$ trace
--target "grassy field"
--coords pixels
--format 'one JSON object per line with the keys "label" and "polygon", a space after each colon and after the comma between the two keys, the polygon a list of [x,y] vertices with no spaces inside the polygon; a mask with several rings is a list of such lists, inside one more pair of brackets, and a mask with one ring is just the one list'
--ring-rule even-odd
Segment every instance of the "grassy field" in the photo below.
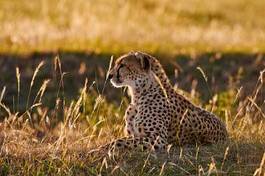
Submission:
{"label": "grassy field", "polygon": [[[16,0],[12,1],[0,0],[0,171],[0,175],[148,175],[248,175],[263,176],[265,172],[265,91],[264,87],[265,71],[265,26],[264,13],[265,1],[261,0],[250,1],[244,0],[223,1],[189,0],[163,0],[159,1],[149,0],[100,0],[96,1],[88,0],[34,0]],[[105,79],[111,56],[116,57],[131,50],[142,50],[156,56],[161,62],[178,91],[196,104],[218,115],[227,125],[230,138],[226,143],[207,146],[180,147],[176,146],[169,147],[166,152],[155,153],[137,150],[111,154],[105,152],[89,155],[91,149],[123,136],[124,121],[123,114],[130,100],[125,91],[113,88]]]}
{"label": "grassy field", "polygon": [[[226,124],[229,131],[230,139],[226,143],[209,146],[198,146],[181,148],[174,146],[164,153],[153,153],[137,151],[128,151],[120,154],[110,155],[105,151],[89,156],[89,152],[97,146],[108,142],[123,135],[124,120],[122,118],[129,99],[124,96],[125,92],[113,89],[107,83],[104,91],[104,85],[106,69],[96,66],[94,70],[88,68],[85,77],[82,70],[88,66],[94,64],[99,57],[88,56],[92,59],[87,63],[83,60],[75,61],[68,55],[61,60],[48,54],[43,61],[43,55],[35,57],[34,61],[29,59],[17,58],[7,59],[1,67],[5,69],[5,64],[9,65],[14,61],[20,69],[16,73],[14,67],[13,72],[5,82],[9,83],[1,93],[1,117],[6,118],[0,125],[1,163],[0,167],[1,175],[92,175],[141,175],[246,175],[264,175],[265,143],[264,112],[264,92],[263,85],[264,75],[259,75],[256,70],[265,65],[263,59],[258,63],[256,57],[244,58],[248,68],[247,73],[233,60],[227,56],[220,60],[213,61],[199,57],[195,60],[177,58],[181,69],[180,76],[188,80],[177,82],[180,87],[188,87],[184,93],[195,103],[217,114]],[[199,71],[195,72],[196,66],[201,66],[208,78],[208,82],[203,81]],[[247,85],[244,79],[250,79],[254,78],[250,85],[249,90],[242,88],[237,89],[237,85]],[[213,66],[221,65],[221,70],[210,71]],[[226,79],[226,74],[220,75],[225,67],[230,76]],[[79,82],[80,92],[71,85]],[[96,72],[97,77],[88,76]],[[101,56],[103,60],[108,56]],[[220,82],[226,83],[224,87]],[[210,63],[206,68],[205,63]],[[13,85],[16,90],[11,90]],[[107,63],[102,65],[107,67]],[[221,80],[215,82],[217,78]],[[211,76],[207,75],[212,72]]]}
{"label": "grassy field", "polygon": [[89,0],[76,0],[74,3],[70,0],[20,0],[12,1],[0,0],[0,14],[1,28],[0,41],[1,43],[0,52],[26,53],[34,51],[49,51],[68,50],[72,51],[81,50],[97,52],[121,52],[139,49],[154,53],[155,52],[175,54],[180,52],[185,53],[189,52],[232,51],[256,52],[265,50],[265,33],[264,10],[265,2],[261,0],[250,1],[246,0],[235,0],[231,1],[227,0],[222,1],[218,0],[209,1],[205,0],[163,0],[159,1],[149,0],[114,0],[110,1],[106,0],[99,0],[95,1]]}

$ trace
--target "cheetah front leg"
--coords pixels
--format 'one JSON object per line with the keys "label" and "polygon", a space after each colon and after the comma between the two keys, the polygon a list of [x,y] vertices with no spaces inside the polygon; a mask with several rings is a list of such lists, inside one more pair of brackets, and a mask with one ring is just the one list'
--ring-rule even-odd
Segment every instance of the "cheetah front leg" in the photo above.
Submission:
{"label": "cheetah front leg", "polygon": [[167,144],[166,140],[165,140],[160,137],[153,138],[151,137],[122,137],[122,138],[114,140],[113,142],[103,145],[96,149],[90,151],[88,154],[92,156],[94,155],[95,156],[99,154],[101,154],[106,155],[107,153],[110,154],[117,154],[122,151],[138,150],[144,151],[147,150],[155,152],[160,151],[165,151]]}
{"label": "cheetah front leg", "polygon": [[110,152],[116,154],[114,153],[119,153],[120,151],[129,150],[136,150],[134,149],[143,150],[158,151],[162,151],[166,149],[166,147],[167,143],[162,138],[158,137],[156,139],[147,137],[122,137],[124,138],[117,139],[110,143],[103,145],[96,149],[91,150],[91,151],[87,154],[92,156],[95,155],[102,154],[104,155]]}
{"label": "cheetah front leg", "polygon": [[125,149],[129,149],[129,150],[133,149],[152,150],[154,151],[163,150],[165,149],[166,143],[162,138],[158,137],[155,139],[156,138],[144,137],[123,137],[112,142],[108,145],[109,147],[108,149],[111,151],[117,151]]}
{"label": "cheetah front leg", "polygon": [[124,117],[125,121],[125,127],[124,131],[126,136],[134,136],[134,129],[135,117],[137,113],[137,109],[135,105],[131,104],[130,103],[127,109]]}

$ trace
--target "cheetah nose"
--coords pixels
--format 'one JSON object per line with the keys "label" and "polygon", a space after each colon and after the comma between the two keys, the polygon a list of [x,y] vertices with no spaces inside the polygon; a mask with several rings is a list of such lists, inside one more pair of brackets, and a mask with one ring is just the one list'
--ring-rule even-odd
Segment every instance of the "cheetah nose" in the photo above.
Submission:
{"label": "cheetah nose", "polygon": [[113,75],[114,74],[109,74],[107,79],[109,80],[112,79]]}

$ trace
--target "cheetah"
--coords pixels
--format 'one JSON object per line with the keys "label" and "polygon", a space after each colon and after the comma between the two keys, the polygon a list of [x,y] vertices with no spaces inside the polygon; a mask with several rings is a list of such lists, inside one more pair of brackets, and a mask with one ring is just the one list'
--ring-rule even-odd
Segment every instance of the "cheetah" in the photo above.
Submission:
{"label": "cheetah", "polygon": [[180,146],[198,144],[215,143],[221,141],[225,141],[228,137],[228,135],[225,124],[213,114],[194,105],[183,96],[176,92],[170,82],[162,66],[156,58],[143,52],[130,52],[130,53],[123,55],[117,59],[113,68],[109,71],[108,78],[114,86],[118,88],[123,87],[128,87],[128,91],[131,98],[131,102],[128,107],[124,116],[126,126],[125,124],[126,137],[118,139],[110,144],[115,148],[122,149],[126,148],[133,149],[141,146],[144,149],[152,149],[156,150],[163,149],[170,144],[176,144]]}
{"label": "cheetah", "polygon": [[172,118],[172,122],[168,132],[169,134],[170,143],[175,141],[177,138],[177,144],[182,145],[200,143],[202,144],[207,143],[215,143],[219,141],[225,141],[228,137],[228,133],[225,124],[218,118],[213,114],[193,104],[183,96],[177,93],[172,85],[163,68],[159,61],[154,57],[145,53],[138,52],[133,53],[138,57],[143,57],[149,60],[151,67],[152,72],[158,77],[169,98],[170,104],[172,105],[174,112],[174,117]]}

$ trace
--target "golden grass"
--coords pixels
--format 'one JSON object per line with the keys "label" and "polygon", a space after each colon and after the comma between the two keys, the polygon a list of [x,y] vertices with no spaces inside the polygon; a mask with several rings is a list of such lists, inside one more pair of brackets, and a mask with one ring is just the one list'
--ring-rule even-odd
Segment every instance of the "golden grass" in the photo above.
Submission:
{"label": "golden grass", "polygon": [[[105,151],[94,154],[88,153],[100,145],[107,143],[123,135],[124,122],[122,117],[129,100],[123,97],[120,104],[107,101],[104,96],[110,90],[105,90],[106,80],[103,73],[103,89],[99,90],[96,78],[91,84],[87,79],[77,98],[67,101],[64,92],[66,86],[64,80],[68,73],[63,71],[61,58],[56,57],[52,65],[55,73],[51,78],[44,78],[38,84],[38,76],[47,66],[47,62],[41,62],[32,73],[28,86],[23,81],[23,69],[16,67],[15,74],[17,92],[8,86],[1,87],[0,100],[0,115],[5,117],[0,124],[0,175],[155,175],[250,175],[261,176],[265,174],[265,123],[264,102],[261,93],[264,88],[264,69],[260,74],[255,87],[250,94],[242,96],[244,85],[239,88],[226,86],[226,90],[212,93],[209,87],[211,75],[207,75],[204,69],[199,66],[197,68],[204,80],[203,87],[209,91],[210,101],[203,104],[196,89],[198,82],[192,82],[192,90],[185,94],[193,101],[218,115],[227,124],[230,140],[225,143],[208,146],[197,146],[180,148],[176,146],[169,146],[166,152],[158,153],[135,151],[112,154]],[[90,51],[109,55],[122,53],[132,50],[140,50],[148,52],[174,56],[178,53],[188,53],[192,59],[196,58],[197,53],[208,53],[214,51],[219,51],[213,58],[219,60],[226,51],[245,53],[261,53],[265,51],[265,27],[264,12],[265,0],[250,1],[246,0],[192,0],[188,1],[184,0],[94,0],[17,0],[10,1],[0,0],[0,53],[4,53],[3,57],[13,54],[56,51]],[[229,77],[230,82],[237,81],[243,72],[248,72],[248,64],[245,69],[238,70],[238,74]],[[57,100],[44,103],[48,91],[53,91]],[[252,59],[258,64],[262,64],[263,55],[259,54]],[[85,74],[87,65],[80,65],[79,74]],[[6,104],[6,96],[13,101]],[[221,67],[226,71],[226,65],[217,65]],[[112,65],[113,57],[108,67]],[[57,86],[51,86],[55,81]],[[241,57],[240,53],[234,57]],[[183,70],[178,66],[179,71]]]}
{"label": "golden grass", "polygon": [[182,52],[206,52],[219,50],[220,51],[237,51],[250,52],[264,51],[265,35],[264,9],[263,8],[265,4],[263,0],[248,1],[244,0],[236,0],[232,1],[226,0],[221,1],[217,0],[210,1],[204,0],[193,0],[189,1],[181,0],[162,0],[158,1],[148,0],[141,1],[127,0],[100,0],[94,1],[78,0],[74,1],[68,0],[36,0],[33,2],[29,0],[8,1],[0,0],[0,11],[1,31],[0,38],[2,42],[0,49],[1,52],[24,52],[28,53],[34,51],[55,51],[59,50],[107,52],[114,53],[140,49],[154,53],[159,52],[171,54]]}
{"label": "golden grass", "polygon": [[[256,99],[263,84],[264,72],[261,72],[253,93],[237,103],[234,98],[238,96],[236,91],[231,90],[233,96],[224,100],[218,94],[214,96],[212,103],[205,106],[219,114],[222,119],[226,119],[226,124],[229,130],[230,140],[223,144],[218,144],[210,146],[197,146],[180,148],[176,146],[169,146],[168,151],[163,153],[155,153],[136,151],[126,152],[109,155],[107,152],[100,152],[93,155],[87,154],[93,149],[116,138],[123,136],[123,129],[124,123],[122,117],[124,110],[128,103],[127,99],[118,107],[106,101],[103,96],[101,91],[96,92],[91,90],[91,85],[86,81],[77,100],[73,101],[69,104],[65,104],[61,107],[60,102],[56,102],[58,107],[54,109],[48,109],[42,105],[41,97],[45,96],[45,90],[50,81],[44,81],[31,105],[29,100],[30,110],[25,109],[25,113],[13,111],[1,101],[1,110],[7,111],[5,119],[0,125],[0,173],[3,175],[23,175],[27,174],[32,175],[40,174],[67,175],[107,175],[111,173],[115,175],[173,175],[177,174],[184,175],[223,175],[221,174],[262,175],[265,171],[264,159],[265,149],[265,136],[264,119],[262,109],[260,109]],[[31,88],[34,84],[34,79],[40,71],[40,67],[46,67],[41,62],[33,74],[31,84]],[[223,110],[221,106],[221,101],[225,101],[235,105],[227,107]],[[54,124],[54,120],[62,113],[63,121]],[[62,61],[57,57],[54,63],[56,65]],[[256,121],[251,117],[260,117],[260,120]],[[59,79],[59,84],[62,84],[63,79]],[[219,113],[221,111],[226,111],[223,115]],[[62,101],[61,97],[59,96],[57,100]],[[64,74],[63,69],[59,73]],[[37,96],[39,101],[35,101]],[[251,108],[251,112],[247,111]]]}

